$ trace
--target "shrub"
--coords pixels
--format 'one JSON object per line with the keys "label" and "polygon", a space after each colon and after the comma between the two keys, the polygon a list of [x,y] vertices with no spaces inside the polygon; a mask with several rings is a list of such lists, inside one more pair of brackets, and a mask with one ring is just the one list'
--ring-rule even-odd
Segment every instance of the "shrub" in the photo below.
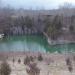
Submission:
{"label": "shrub", "polygon": [[73,70],[72,66],[68,66],[69,73],[70,72],[74,71]]}
{"label": "shrub", "polygon": [[8,63],[7,62],[3,62],[1,65],[0,71],[0,75],[10,75],[11,71],[11,69]]}
{"label": "shrub", "polygon": [[31,55],[29,58],[30,58],[30,62],[31,60],[33,63],[34,59]]}
{"label": "shrub", "polygon": [[68,67],[68,69],[71,73],[73,71],[71,59],[70,61],[70,58],[67,58],[66,60],[66,64]]}
{"label": "shrub", "polygon": [[21,60],[19,58],[18,61],[19,65],[21,62]]}
{"label": "shrub", "polygon": [[38,68],[36,63],[31,64],[27,65],[29,66],[29,69],[26,69],[27,73],[30,75],[39,75],[40,73],[40,69]]}
{"label": "shrub", "polygon": [[24,64],[26,65],[30,63],[30,59],[27,55],[26,58],[24,60]]}
{"label": "shrub", "polygon": [[14,64],[15,60],[14,57],[12,61],[13,61]]}
{"label": "shrub", "polygon": [[69,65],[67,66],[71,65],[72,61],[71,63],[70,58],[67,58],[66,61],[66,65]]}
{"label": "shrub", "polygon": [[43,60],[43,58],[41,54],[38,55],[38,60],[41,61]]}

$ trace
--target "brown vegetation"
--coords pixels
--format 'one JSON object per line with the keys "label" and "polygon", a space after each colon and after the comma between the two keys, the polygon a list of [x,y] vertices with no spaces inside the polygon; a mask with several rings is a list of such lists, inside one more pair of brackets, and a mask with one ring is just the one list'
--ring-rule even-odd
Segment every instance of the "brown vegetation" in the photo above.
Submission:
{"label": "brown vegetation", "polygon": [[41,61],[43,60],[43,58],[41,54],[38,55],[38,60]]}
{"label": "brown vegetation", "polygon": [[11,71],[11,69],[8,63],[4,61],[5,62],[2,62],[0,69],[0,75],[10,75]]}
{"label": "brown vegetation", "polygon": [[68,69],[71,73],[73,70],[72,63],[70,59],[71,58],[67,58],[66,60],[66,64],[68,68]]}
{"label": "brown vegetation", "polygon": [[38,68],[36,63],[32,63],[34,64],[30,64],[28,65],[29,69],[26,69],[27,73],[30,75],[39,75],[40,73],[40,69]]}

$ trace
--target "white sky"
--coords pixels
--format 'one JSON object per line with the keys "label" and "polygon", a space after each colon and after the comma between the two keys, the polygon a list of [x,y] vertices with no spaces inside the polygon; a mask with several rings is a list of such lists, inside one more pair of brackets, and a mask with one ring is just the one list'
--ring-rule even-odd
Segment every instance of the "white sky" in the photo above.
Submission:
{"label": "white sky", "polygon": [[22,8],[20,7],[27,8],[34,8],[32,9],[38,8],[42,8],[49,9],[58,8],[59,5],[61,5],[66,2],[73,3],[71,4],[75,5],[75,0],[2,0],[5,5],[8,4],[12,6],[12,7],[19,8],[17,7]]}

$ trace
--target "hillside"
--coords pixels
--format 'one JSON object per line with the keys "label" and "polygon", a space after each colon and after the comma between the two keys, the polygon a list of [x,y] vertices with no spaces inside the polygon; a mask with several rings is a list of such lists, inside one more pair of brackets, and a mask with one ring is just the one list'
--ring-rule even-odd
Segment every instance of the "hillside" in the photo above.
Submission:
{"label": "hillside", "polygon": [[65,9],[49,10],[30,10],[18,9],[20,10],[9,9],[5,8],[7,9],[0,9],[1,10],[0,13],[0,33],[4,33],[6,36],[15,35],[19,35],[34,34],[42,34],[44,32],[47,34],[50,39],[54,40],[58,39],[59,40],[71,40],[69,41],[73,40],[74,42],[75,38],[74,40],[75,35],[74,37],[75,31],[75,24],[74,26],[75,20],[75,9],[73,8],[69,9]]}

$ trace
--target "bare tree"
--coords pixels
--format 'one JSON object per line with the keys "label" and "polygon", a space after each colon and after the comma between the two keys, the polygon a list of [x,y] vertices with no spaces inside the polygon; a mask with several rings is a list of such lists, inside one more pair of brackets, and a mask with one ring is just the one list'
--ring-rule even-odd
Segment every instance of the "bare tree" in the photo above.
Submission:
{"label": "bare tree", "polygon": [[29,66],[29,69],[26,69],[27,73],[30,75],[39,75],[40,73],[40,69],[38,68],[36,63],[31,64],[27,65]]}
{"label": "bare tree", "polygon": [[11,69],[8,63],[7,62],[3,62],[0,67],[1,67],[0,70],[0,75],[10,75],[11,71]]}
{"label": "bare tree", "polygon": [[73,7],[71,3],[65,2],[64,4],[59,6],[59,9],[69,9]]}

